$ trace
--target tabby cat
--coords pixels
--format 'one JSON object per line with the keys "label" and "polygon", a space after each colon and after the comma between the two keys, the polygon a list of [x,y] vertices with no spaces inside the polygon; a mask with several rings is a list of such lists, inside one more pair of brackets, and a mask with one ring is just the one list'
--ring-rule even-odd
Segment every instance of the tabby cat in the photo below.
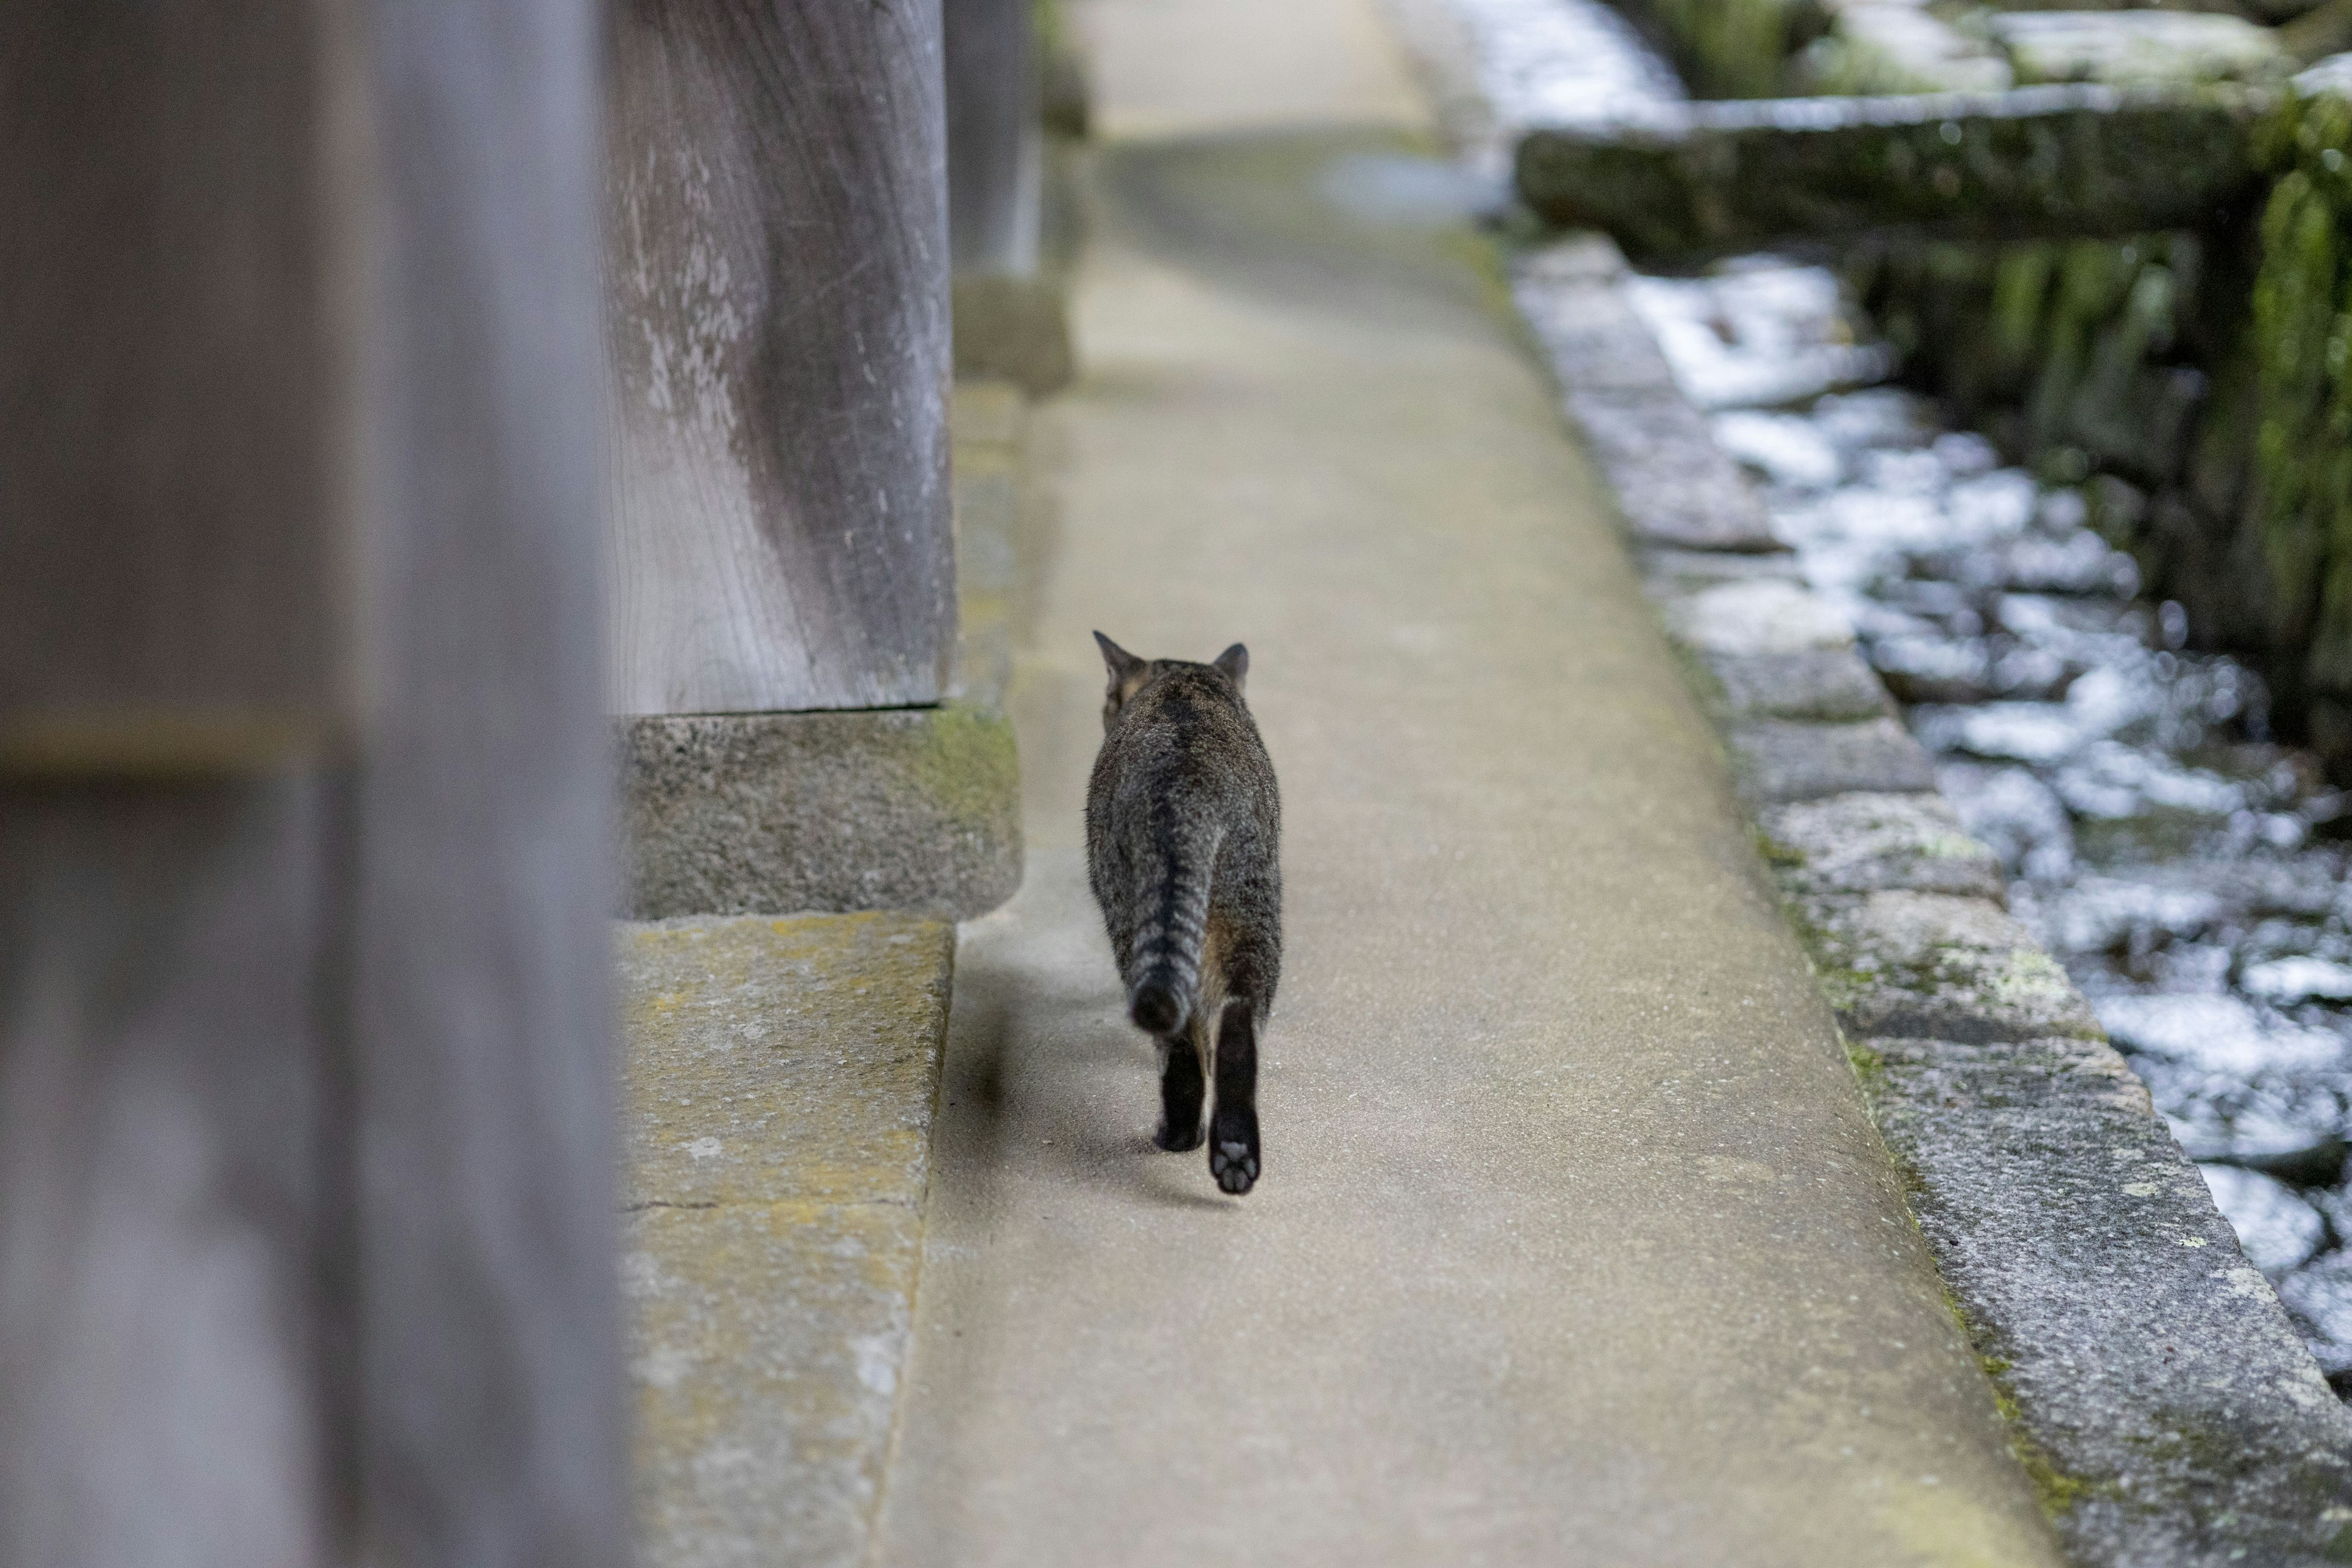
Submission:
{"label": "tabby cat", "polygon": [[1158,1043],[1162,1112],[1155,1142],[1166,1151],[1199,1148],[1207,1081],[1214,1081],[1208,1157],[1212,1175],[1227,1194],[1246,1194],[1262,1173],[1255,1098],[1257,1047],[1275,995],[1281,961],[1278,793],[1271,762],[1242,696],[1249,656],[1238,643],[1208,664],[1137,658],[1097,632],[1108,675],[1104,740],[1092,773],[1086,812],[1089,877],[1126,988],[1130,1017]]}

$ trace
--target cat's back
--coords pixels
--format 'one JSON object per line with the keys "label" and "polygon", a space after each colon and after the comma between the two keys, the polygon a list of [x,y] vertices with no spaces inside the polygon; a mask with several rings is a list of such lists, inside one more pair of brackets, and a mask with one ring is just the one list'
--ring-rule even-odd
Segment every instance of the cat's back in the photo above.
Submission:
{"label": "cat's back", "polygon": [[1157,677],[1135,698],[1108,733],[1098,755],[1089,793],[1090,815],[1175,795],[1258,813],[1274,808],[1276,792],[1271,761],[1249,711],[1223,676],[1209,666],[1179,666]]}

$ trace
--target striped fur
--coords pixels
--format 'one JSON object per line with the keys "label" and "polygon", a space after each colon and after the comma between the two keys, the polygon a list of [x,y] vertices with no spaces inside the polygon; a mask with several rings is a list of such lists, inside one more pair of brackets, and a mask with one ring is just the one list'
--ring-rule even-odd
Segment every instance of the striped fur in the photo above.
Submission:
{"label": "striped fur", "polygon": [[1161,1059],[1163,1148],[1198,1147],[1202,1099],[1213,1078],[1211,1165],[1224,1191],[1243,1193],[1256,1180],[1260,1162],[1255,1103],[1255,1046],[1270,1010],[1280,969],[1279,800],[1271,762],[1242,696],[1248,656],[1238,644],[1212,664],[1138,659],[1097,633],[1109,673],[1103,744],[1090,783],[1087,812],[1089,877],[1126,986],[1131,1020],[1159,1040]]}
{"label": "striped fur", "polygon": [[1171,824],[1131,861],[1139,888],[1147,890],[1123,968],[1133,1023],[1158,1037],[1174,1036],[1186,1023],[1198,999],[1208,921],[1212,877],[1223,829],[1213,826],[1207,832],[1187,837],[1181,824]]}

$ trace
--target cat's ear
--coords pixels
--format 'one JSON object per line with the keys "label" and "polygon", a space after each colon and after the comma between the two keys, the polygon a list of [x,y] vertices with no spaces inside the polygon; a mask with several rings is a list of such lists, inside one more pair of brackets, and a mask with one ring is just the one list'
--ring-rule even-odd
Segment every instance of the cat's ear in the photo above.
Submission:
{"label": "cat's ear", "polygon": [[1095,631],[1093,635],[1103,655],[1112,688],[1116,689],[1142,670],[1147,661],[1131,655],[1099,631]]}
{"label": "cat's ear", "polygon": [[1249,665],[1249,658],[1246,647],[1243,644],[1237,643],[1231,646],[1213,661],[1214,667],[1226,676],[1238,693],[1244,687]]}

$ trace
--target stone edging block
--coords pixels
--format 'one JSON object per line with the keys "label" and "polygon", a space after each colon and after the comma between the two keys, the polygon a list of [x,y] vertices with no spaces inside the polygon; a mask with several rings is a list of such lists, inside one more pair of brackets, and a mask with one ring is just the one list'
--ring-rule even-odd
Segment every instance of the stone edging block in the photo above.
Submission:
{"label": "stone edging block", "polygon": [[1822,987],[1849,1038],[1903,1034],[1968,1044],[2053,1037],[2104,1039],[2096,1016],[2063,969],[1997,901],[1986,897],[1892,887],[1861,894],[1793,899]]}
{"label": "stone edging block", "polygon": [[2070,1556],[2102,1564],[2341,1562],[2347,1525],[2343,1410],[2284,1322],[2267,1280],[2241,1256],[2234,1236],[2126,1064],[2102,1041],[2066,1038],[1974,1046],[1933,1039],[1866,1039],[1853,1047],[1866,1077],[1878,1079],[1873,1110],[1912,1184],[1912,1205],[1955,1294],[1967,1304],[1979,1351],[2033,1435],[2028,1460],[2061,1513]]}
{"label": "stone edging block", "polygon": [[[1744,801],[1751,809],[1762,804],[1813,799],[1852,792],[1877,793],[1933,790],[1935,786],[1931,760],[1897,719],[1884,716],[1857,722],[1820,723],[1769,720],[1737,723],[1728,731],[1736,784]],[[1763,673],[1751,669],[1739,672],[1752,685]]]}
{"label": "stone edging block", "polygon": [[1075,377],[1075,361],[1068,320],[1067,288],[1058,277],[1044,273],[1025,276],[986,274],[957,276],[952,284],[953,351],[956,374],[961,378],[1001,378],[1018,384],[1032,396],[1044,396],[1066,387]]}
{"label": "stone edging block", "polygon": [[983,912],[1010,897],[1019,883],[1022,863],[1017,757],[1011,721],[992,709],[950,704],[936,708],[823,712],[647,717],[616,721],[623,772],[626,918],[652,921],[687,915],[898,909],[959,920]]}
{"label": "stone edging block", "polygon": [[2352,1559],[2352,1426],[2262,1274],[2248,1265],[2200,1176],[2061,967],[2004,909],[1998,858],[1967,836],[1840,614],[1805,587],[1771,537],[1759,501],[1685,403],[1645,445],[1643,422],[1663,400],[1650,364],[1621,330],[1622,259],[1604,237],[1576,235],[1518,262],[1514,291],[1562,387],[1567,410],[1620,495],[1650,595],[1725,736],[1738,792],[1757,819],[1759,844],[1838,1019],[1871,1112],[1911,1184],[1910,1202],[2012,1427],[2012,1444],[2074,1561],[2111,1568],[2238,1563],[2316,1564]]}
{"label": "stone edging block", "polygon": [[1713,443],[1704,421],[1677,393],[1663,354],[1615,283],[1622,260],[1605,237],[1580,237],[1538,253],[1522,265],[1512,289],[1525,324],[1553,363],[1577,366],[1578,374],[1560,378],[1572,421],[1611,482],[1632,532],[1644,543],[1705,551],[1777,552],[1784,548],[1771,536],[1760,504],[1734,465]]}
{"label": "stone edging block", "polygon": [[954,955],[954,929],[941,921],[879,914],[688,921],[622,927],[617,939],[627,1096],[622,1259],[635,1421],[635,1506],[639,1560],[652,1563],[861,1561],[879,1500],[921,1257],[923,1200]]}

